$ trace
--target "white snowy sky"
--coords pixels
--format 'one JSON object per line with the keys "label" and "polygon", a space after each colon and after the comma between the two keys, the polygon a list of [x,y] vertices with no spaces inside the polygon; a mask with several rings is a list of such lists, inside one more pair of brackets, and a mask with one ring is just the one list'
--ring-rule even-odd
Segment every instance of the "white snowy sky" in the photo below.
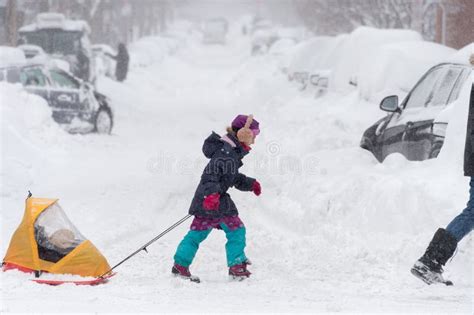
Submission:
{"label": "white snowy sky", "polygon": [[239,0],[235,1],[227,0],[201,0],[185,2],[186,4],[177,9],[177,16],[189,19],[197,19],[210,18],[222,16],[232,20],[246,14],[257,14],[271,19],[278,23],[284,24],[285,25],[298,23],[294,8],[291,0],[275,0],[271,1],[267,0]]}

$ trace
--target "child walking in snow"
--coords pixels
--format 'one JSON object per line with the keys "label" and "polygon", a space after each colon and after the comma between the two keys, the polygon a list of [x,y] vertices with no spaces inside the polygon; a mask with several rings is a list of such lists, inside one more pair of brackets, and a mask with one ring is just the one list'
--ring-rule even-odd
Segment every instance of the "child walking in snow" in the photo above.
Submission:
{"label": "child walking in snow", "polygon": [[214,228],[223,230],[226,234],[227,242],[225,247],[230,276],[239,279],[246,279],[251,273],[246,269],[250,262],[243,251],[246,245],[246,229],[239,217],[237,208],[227,191],[230,187],[234,187],[242,191],[251,191],[258,197],[261,192],[261,186],[257,180],[239,173],[239,168],[243,165],[242,158],[249,153],[256,137],[260,133],[259,124],[252,116],[238,115],[227,130],[227,134],[221,137],[214,131],[205,141],[202,149],[204,154],[210,160],[205,168],[190,207],[189,214],[194,215],[194,219],[188,232],[177,248],[172,269],[172,274],[197,282],[201,281],[198,277],[191,275],[189,268],[195,256],[201,242],[205,240]]}

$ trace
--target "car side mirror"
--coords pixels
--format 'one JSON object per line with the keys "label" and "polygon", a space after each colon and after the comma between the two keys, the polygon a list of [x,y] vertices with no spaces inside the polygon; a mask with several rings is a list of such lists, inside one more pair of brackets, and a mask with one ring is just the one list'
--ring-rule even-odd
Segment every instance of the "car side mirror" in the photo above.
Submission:
{"label": "car side mirror", "polygon": [[391,95],[393,96],[388,96],[384,98],[380,104],[380,109],[384,111],[391,112],[398,112],[400,111],[399,106],[398,96],[396,95]]}

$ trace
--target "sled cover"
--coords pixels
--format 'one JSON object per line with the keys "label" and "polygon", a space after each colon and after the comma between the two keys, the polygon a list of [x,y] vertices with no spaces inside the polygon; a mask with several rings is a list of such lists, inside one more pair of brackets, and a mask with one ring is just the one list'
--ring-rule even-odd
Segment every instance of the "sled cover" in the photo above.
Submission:
{"label": "sled cover", "polygon": [[94,245],[82,235],[73,225],[55,199],[35,198],[31,197],[26,200],[25,212],[22,221],[13,235],[4,260],[4,270],[14,268],[26,271],[44,271],[57,274],[72,274],[87,277],[97,277],[108,271],[110,267],[106,259]]}

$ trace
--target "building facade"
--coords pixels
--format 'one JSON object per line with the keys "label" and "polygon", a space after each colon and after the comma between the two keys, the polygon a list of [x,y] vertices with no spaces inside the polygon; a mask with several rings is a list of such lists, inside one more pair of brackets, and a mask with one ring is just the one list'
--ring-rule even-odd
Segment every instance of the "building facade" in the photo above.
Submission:
{"label": "building facade", "polygon": [[474,42],[474,0],[423,0],[423,15],[422,32],[425,39],[443,44],[454,48],[459,49],[469,44]]}

